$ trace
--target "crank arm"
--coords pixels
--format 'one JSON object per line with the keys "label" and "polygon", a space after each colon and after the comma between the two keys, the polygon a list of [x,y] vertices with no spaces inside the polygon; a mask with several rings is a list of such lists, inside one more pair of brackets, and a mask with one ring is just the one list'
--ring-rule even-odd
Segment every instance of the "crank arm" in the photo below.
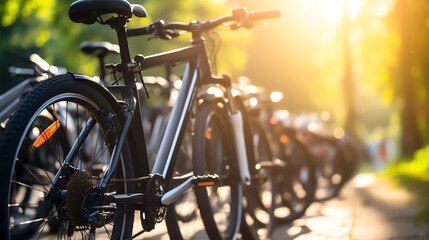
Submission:
{"label": "crank arm", "polygon": [[189,190],[194,187],[204,187],[218,185],[219,183],[219,177],[216,175],[204,175],[202,176],[193,176],[189,178],[184,182],[178,186],[172,189],[164,194],[161,199],[161,203],[164,205],[169,205],[173,203]]}
{"label": "crank arm", "polygon": [[112,203],[123,204],[144,204],[145,194],[141,193],[136,193],[134,194],[119,194],[109,195],[107,198],[108,202]]}
{"label": "crank arm", "polygon": [[271,168],[278,169],[287,167],[287,166],[286,162],[279,160],[281,159],[276,159],[273,161],[262,161],[257,164],[256,167],[257,170],[265,168]]}

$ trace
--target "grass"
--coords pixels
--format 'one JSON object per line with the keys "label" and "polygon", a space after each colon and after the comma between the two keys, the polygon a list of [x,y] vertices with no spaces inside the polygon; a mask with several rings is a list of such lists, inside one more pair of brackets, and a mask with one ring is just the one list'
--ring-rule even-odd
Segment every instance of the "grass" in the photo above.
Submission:
{"label": "grass", "polygon": [[419,220],[429,221],[429,145],[417,151],[412,158],[408,159],[400,159],[391,164],[387,167],[385,171],[382,175],[386,176],[392,179],[396,183],[405,188],[409,191],[413,193],[417,200],[423,204],[424,208],[416,217],[418,221]]}

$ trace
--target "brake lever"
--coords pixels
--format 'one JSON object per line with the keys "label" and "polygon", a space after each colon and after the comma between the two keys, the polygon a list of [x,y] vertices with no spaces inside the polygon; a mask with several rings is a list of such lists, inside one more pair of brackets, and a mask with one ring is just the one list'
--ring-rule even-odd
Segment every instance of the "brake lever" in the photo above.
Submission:
{"label": "brake lever", "polygon": [[165,40],[170,40],[175,37],[176,37],[175,32],[171,30],[167,29],[162,31],[161,31],[158,36],[162,39]]}
{"label": "brake lever", "polygon": [[178,37],[183,34],[180,32],[176,32],[172,30],[166,30],[167,33],[170,38],[170,39]]}
{"label": "brake lever", "polygon": [[233,15],[236,19],[237,21],[234,25],[233,23],[234,28],[231,28],[231,30],[235,30],[242,27],[250,29],[250,28],[254,27],[254,25],[253,21],[249,18],[250,14],[246,8],[241,8],[233,10]]}
{"label": "brake lever", "polygon": [[169,29],[165,30],[157,28],[153,33],[153,37],[149,38],[149,40],[155,39],[170,40],[177,37],[181,35],[181,33],[180,32],[176,32],[172,30]]}
{"label": "brake lever", "polygon": [[239,25],[241,24],[235,23],[233,24],[228,25],[228,26],[230,29],[231,30],[236,30],[242,27]]}

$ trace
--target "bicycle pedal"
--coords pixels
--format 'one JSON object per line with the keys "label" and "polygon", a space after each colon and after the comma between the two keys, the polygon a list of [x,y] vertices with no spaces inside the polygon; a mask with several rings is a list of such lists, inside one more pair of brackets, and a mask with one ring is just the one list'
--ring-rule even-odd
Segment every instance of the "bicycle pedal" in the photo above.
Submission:
{"label": "bicycle pedal", "polygon": [[219,176],[215,174],[211,175],[192,176],[192,183],[197,187],[204,187],[217,185],[220,183],[219,178]]}

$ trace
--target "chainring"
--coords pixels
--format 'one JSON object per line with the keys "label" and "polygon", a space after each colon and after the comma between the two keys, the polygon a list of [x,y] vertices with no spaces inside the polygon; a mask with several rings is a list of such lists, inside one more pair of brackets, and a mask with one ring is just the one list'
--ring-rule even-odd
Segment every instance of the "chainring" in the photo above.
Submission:
{"label": "chainring", "polygon": [[150,231],[154,229],[156,223],[162,222],[165,218],[167,210],[166,206],[161,203],[161,199],[165,192],[165,186],[164,179],[160,174],[151,175],[147,183],[145,195],[145,202],[144,207],[140,214],[141,218],[141,222],[142,226],[145,231]]}

